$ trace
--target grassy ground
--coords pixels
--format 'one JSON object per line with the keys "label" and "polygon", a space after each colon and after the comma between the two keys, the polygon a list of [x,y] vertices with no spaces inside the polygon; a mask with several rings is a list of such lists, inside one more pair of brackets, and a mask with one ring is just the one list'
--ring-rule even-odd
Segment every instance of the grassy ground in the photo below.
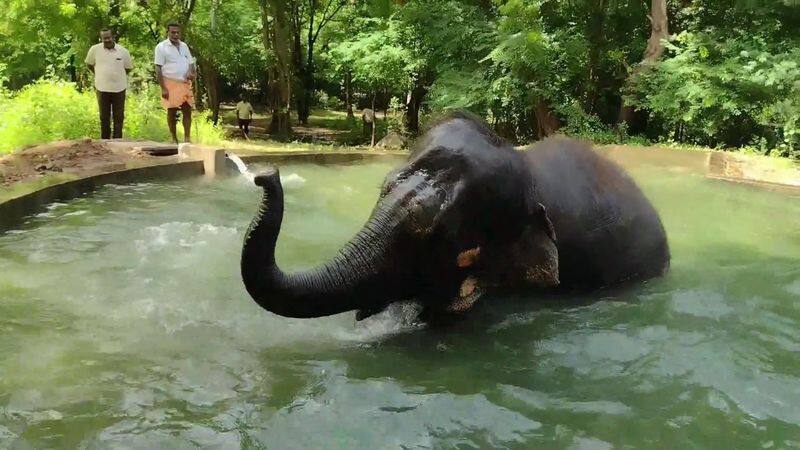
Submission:
{"label": "grassy ground", "polygon": [[322,145],[318,143],[290,142],[282,142],[266,139],[254,139],[249,140],[235,139],[223,140],[221,144],[223,148],[234,150],[244,150],[248,152],[306,152],[310,151],[319,152],[360,151],[370,150],[375,148],[366,146],[339,144],[330,144]]}
{"label": "grassy ground", "polygon": [[[293,145],[279,144],[271,140],[267,132],[272,116],[266,111],[257,106],[251,125],[249,140],[252,145],[259,146],[276,147],[282,150],[300,148],[307,146],[323,144],[334,147],[330,150],[336,150],[340,148],[363,147],[369,144],[369,136],[363,136],[361,119],[357,117],[348,119],[345,111],[315,109],[310,113],[308,125],[300,125],[295,112],[292,116],[292,144],[298,144],[299,148]],[[229,137],[229,141],[248,141],[238,129],[236,116],[233,104],[223,104],[220,113],[221,121]],[[379,140],[385,133],[385,121],[379,120],[376,136]]]}
{"label": "grassy ground", "polygon": [[[308,125],[304,126],[298,123],[296,113],[292,113],[293,140],[287,143],[271,140],[267,131],[271,118],[269,112],[257,105],[251,128],[250,140],[246,140],[238,128],[233,104],[224,104],[221,109],[221,121],[228,137],[222,144],[227,148],[243,148],[254,151],[335,151],[358,149],[362,150],[369,149],[369,136],[363,133],[361,119],[357,116],[348,121],[346,111],[316,109],[311,112]],[[706,152],[712,150],[726,150],[742,158],[764,160],[764,164],[772,165],[777,169],[800,169],[800,162],[789,158],[773,156],[764,156],[745,149],[718,149],[679,143],[643,143],[635,139],[627,143],[608,145],[621,145],[633,148],[652,149],[665,148],[684,151]],[[376,133],[377,142],[387,133],[387,122],[382,112],[379,112]]]}

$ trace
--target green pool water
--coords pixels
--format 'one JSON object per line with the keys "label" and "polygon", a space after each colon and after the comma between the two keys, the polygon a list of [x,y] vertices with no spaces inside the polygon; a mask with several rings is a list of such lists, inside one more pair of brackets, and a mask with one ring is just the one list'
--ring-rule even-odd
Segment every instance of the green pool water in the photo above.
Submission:
{"label": "green pool water", "polygon": [[[632,288],[569,299],[483,298],[483,306],[464,322],[444,331],[415,325],[407,308],[397,308],[356,325],[353,313],[315,320],[289,320],[265,312],[250,300],[241,284],[238,267],[242,236],[257,206],[259,192],[242,177],[105,187],[93,195],[51,207],[16,230],[0,235],[0,448],[58,448],[114,449],[251,448],[675,448],[762,449],[800,448],[800,199],[797,194],[773,192],[707,179],[690,172],[648,164],[631,164],[632,172],[661,213],[670,238],[673,258],[669,275]],[[277,258],[286,269],[308,268],[334,254],[368,217],[389,163],[346,166],[289,165],[281,167],[287,204]]]}

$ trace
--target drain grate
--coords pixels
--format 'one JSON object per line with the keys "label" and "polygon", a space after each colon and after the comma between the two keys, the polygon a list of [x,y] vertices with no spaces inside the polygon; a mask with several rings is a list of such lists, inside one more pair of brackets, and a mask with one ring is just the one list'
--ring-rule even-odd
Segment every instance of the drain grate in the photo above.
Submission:
{"label": "drain grate", "polygon": [[169,156],[178,154],[178,150],[177,146],[155,146],[151,147],[141,147],[140,150],[152,156]]}

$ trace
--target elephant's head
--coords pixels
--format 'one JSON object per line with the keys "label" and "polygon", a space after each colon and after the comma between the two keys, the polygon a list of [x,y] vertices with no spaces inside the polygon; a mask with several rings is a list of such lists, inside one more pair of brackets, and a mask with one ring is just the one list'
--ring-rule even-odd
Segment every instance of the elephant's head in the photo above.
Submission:
{"label": "elephant's head", "polygon": [[522,282],[540,286],[552,286],[558,283],[557,254],[553,230],[543,206],[537,202],[533,183],[521,155],[502,141],[480,122],[466,115],[458,115],[442,121],[423,136],[406,164],[387,177],[371,216],[359,233],[346,244],[332,260],[311,271],[287,274],[276,266],[274,253],[283,214],[283,195],[278,170],[256,176],[255,183],[263,188],[262,203],[245,236],[241,265],[244,284],[255,301],[267,310],[283,316],[307,318],[329,315],[356,309],[363,315],[378,311],[393,301],[415,299],[435,309],[455,311],[468,309],[481,287],[494,283]]}

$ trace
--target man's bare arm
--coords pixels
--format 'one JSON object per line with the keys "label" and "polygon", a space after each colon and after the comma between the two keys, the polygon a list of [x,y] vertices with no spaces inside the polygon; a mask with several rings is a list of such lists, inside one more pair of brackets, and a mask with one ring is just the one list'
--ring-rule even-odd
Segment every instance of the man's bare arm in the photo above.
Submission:
{"label": "man's bare arm", "polygon": [[164,82],[162,71],[162,66],[156,64],[155,66],[157,78],[159,83],[161,87],[161,94],[162,98],[167,99],[168,99],[169,95],[168,91]]}
{"label": "man's bare arm", "polygon": [[196,71],[195,64],[193,63],[191,64],[190,65],[189,70],[186,75],[187,80],[194,80],[196,77]]}

